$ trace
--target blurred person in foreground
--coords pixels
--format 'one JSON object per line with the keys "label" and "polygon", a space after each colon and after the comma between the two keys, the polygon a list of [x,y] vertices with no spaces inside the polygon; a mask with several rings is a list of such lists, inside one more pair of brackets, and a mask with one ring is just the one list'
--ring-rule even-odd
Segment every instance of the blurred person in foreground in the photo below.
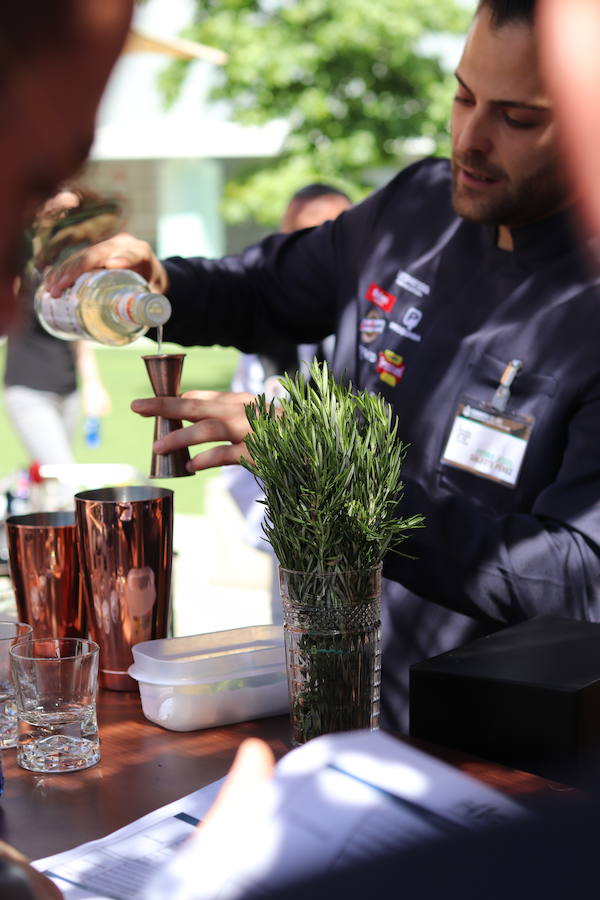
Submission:
{"label": "blurred person in foreground", "polygon": [[[267,238],[238,256],[217,260],[172,258],[161,263],[144,243],[126,235],[96,246],[55,277],[56,294],[87,267],[133,267],[169,296],[173,309],[164,339],[184,344],[231,344],[247,352],[266,352],[273,341],[283,338],[306,344],[336,333],[334,373],[387,399],[399,417],[399,437],[410,445],[404,466],[404,514],[424,514],[426,527],[412,534],[406,556],[389,552],[384,562],[385,587],[382,622],[382,725],[400,730],[407,729],[409,665],[539,614],[600,621],[600,380],[598,275],[574,222],[573,191],[562,160],[552,102],[540,72],[534,27],[535,0],[481,0],[456,71],[456,91],[452,111],[452,160],[427,159],[405,169],[385,187],[321,227]],[[242,404],[253,397],[193,392],[182,398],[148,399],[132,404],[141,415],[164,415],[194,422],[155,445],[158,452],[209,441],[228,441],[193,457],[191,471],[238,461],[249,428]]]}
{"label": "blurred person in foreground", "polygon": [[[39,206],[56,191],[59,184],[76,172],[86,158],[93,139],[96,110],[108,77],[125,41],[132,14],[133,0],[21,0],[0,4],[0,239],[0,334],[7,334],[18,326],[20,315],[15,287],[22,255],[22,235]],[[27,865],[18,852],[0,843],[0,895],[3,900],[44,900],[61,896],[54,885]]]}
{"label": "blurred person in foreground", "polygon": [[[332,360],[334,354],[335,336],[330,335],[318,344],[297,344],[290,340],[282,339],[275,342],[263,354],[242,354],[232,380],[231,387],[232,392],[247,392],[256,395],[264,393],[268,401],[275,399],[281,390],[279,380],[285,372],[293,376],[298,369],[305,369],[314,358]],[[283,624],[283,613],[277,574],[278,563],[270,545],[265,539],[262,527],[264,519],[264,506],[259,502],[265,495],[250,472],[240,466],[224,467],[222,475],[223,482],[246,521],[245,539],[249,545],[270,554],[273,563],[271,575],[271,622],[278,625]],[[316,182],[307,185],[294,192],[287,205],[282,218],[280,229],[282,233],[291,233],[300,229],[316,227],[326,221],[332,221],[353,204],[346,193],[327,183]]]}

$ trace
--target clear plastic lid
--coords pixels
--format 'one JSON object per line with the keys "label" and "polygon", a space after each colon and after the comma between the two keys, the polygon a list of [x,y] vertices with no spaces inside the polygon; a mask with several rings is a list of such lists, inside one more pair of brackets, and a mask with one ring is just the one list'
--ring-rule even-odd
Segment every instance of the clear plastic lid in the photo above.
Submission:
{"label": "clear plastic lid", "polygon": [[132,648],[134,663],[129,669],[129,674],[139,681],[151,684],[195,684],[244,677],[245,675],[285,670],[285,654],[282,627],[273,625],[240,628],[205,634],[153,640],[139,643]]}

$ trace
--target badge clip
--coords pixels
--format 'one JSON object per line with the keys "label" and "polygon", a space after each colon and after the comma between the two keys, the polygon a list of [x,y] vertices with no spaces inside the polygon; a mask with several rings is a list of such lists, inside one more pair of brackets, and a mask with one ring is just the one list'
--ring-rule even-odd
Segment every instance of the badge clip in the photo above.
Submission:
{"label": "badge clip", "polygon": [[522,360],[514,359],[507,364],[493,397],[491,405],[496,410],[500,412],[506,411],[507,405],[510,398],[512,385],[516,377],[523,366]]}

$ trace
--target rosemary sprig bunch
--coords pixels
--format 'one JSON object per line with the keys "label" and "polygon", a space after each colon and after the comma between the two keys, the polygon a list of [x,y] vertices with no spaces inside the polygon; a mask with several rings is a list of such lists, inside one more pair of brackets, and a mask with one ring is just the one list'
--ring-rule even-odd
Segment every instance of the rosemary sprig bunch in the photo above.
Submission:
{"label": "rosemary sprig bunch", "polygon": [[245,408],[252,431],[245,441],[254,463],[242,462],[261,482],[265,492],[266,520],[263,530],[283,568],[319,574],[365,570],[378,565],[387,551],[395,548],[409,536],[410,530],[423,526],[423,516],[402,517],[396,508],[402,496],[401,470],[407,447],[398,437],[398,422],[387,402],[379,396],[338,384],[325,364],[314,362],[309,371],[310,381],[300,373],[280,379],[288,396],[282,399],[279,413],[262,397]]}

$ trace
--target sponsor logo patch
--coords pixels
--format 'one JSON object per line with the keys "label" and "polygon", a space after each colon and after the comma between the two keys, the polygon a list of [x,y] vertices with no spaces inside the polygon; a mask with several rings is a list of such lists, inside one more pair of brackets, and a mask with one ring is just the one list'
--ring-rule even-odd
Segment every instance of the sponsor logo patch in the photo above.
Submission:
{"label": "sponsor logo patch", "polygon": [[376,370],[379,374],[380,380],[393,387],[397,385],[404,375],[405,367],[403,357],[390,350],[386,350],[378,354]]}
{"label": "sponsor logo patch", "polygon": [[373,281],[369,286],[366,295],[366,299],[370,302],[374,304],[379,308],[386,312],[390,312],[392,310],[397,299],[394,295],[384,290]]}
{"label": "sponsor logo patch", "polygon": [[386,326],[386,320],[381,318],[377,310],[370,310],[365,317],[361,320],[359,328],[361,339],[363,343],[370,343],[376,339],[378,335],[382,334],[385,330]]}
{"label": "sponsor logo patch", "polygon": [[378,357],[376,352],[369,349],[363,345],[359,343],[358,350],[359,358],[360,358],[372,364],[376,363]]}
{"label": "sponsor logo patch", "polygon": [[394,322],[389,323],[390,329],[404,337],[416,342],[421,342],[421,335],[415,333],[413,329],[417,327],[423,317],[422,311],[414,307],[411,307],[406,310],[401,324]]}
{"label": "sponsor logo patch", "polygon": [[399,287],[420,298],[430,295],[430,286],[406,272],[401,270],[398,273],[396,277],[396,283]]}

